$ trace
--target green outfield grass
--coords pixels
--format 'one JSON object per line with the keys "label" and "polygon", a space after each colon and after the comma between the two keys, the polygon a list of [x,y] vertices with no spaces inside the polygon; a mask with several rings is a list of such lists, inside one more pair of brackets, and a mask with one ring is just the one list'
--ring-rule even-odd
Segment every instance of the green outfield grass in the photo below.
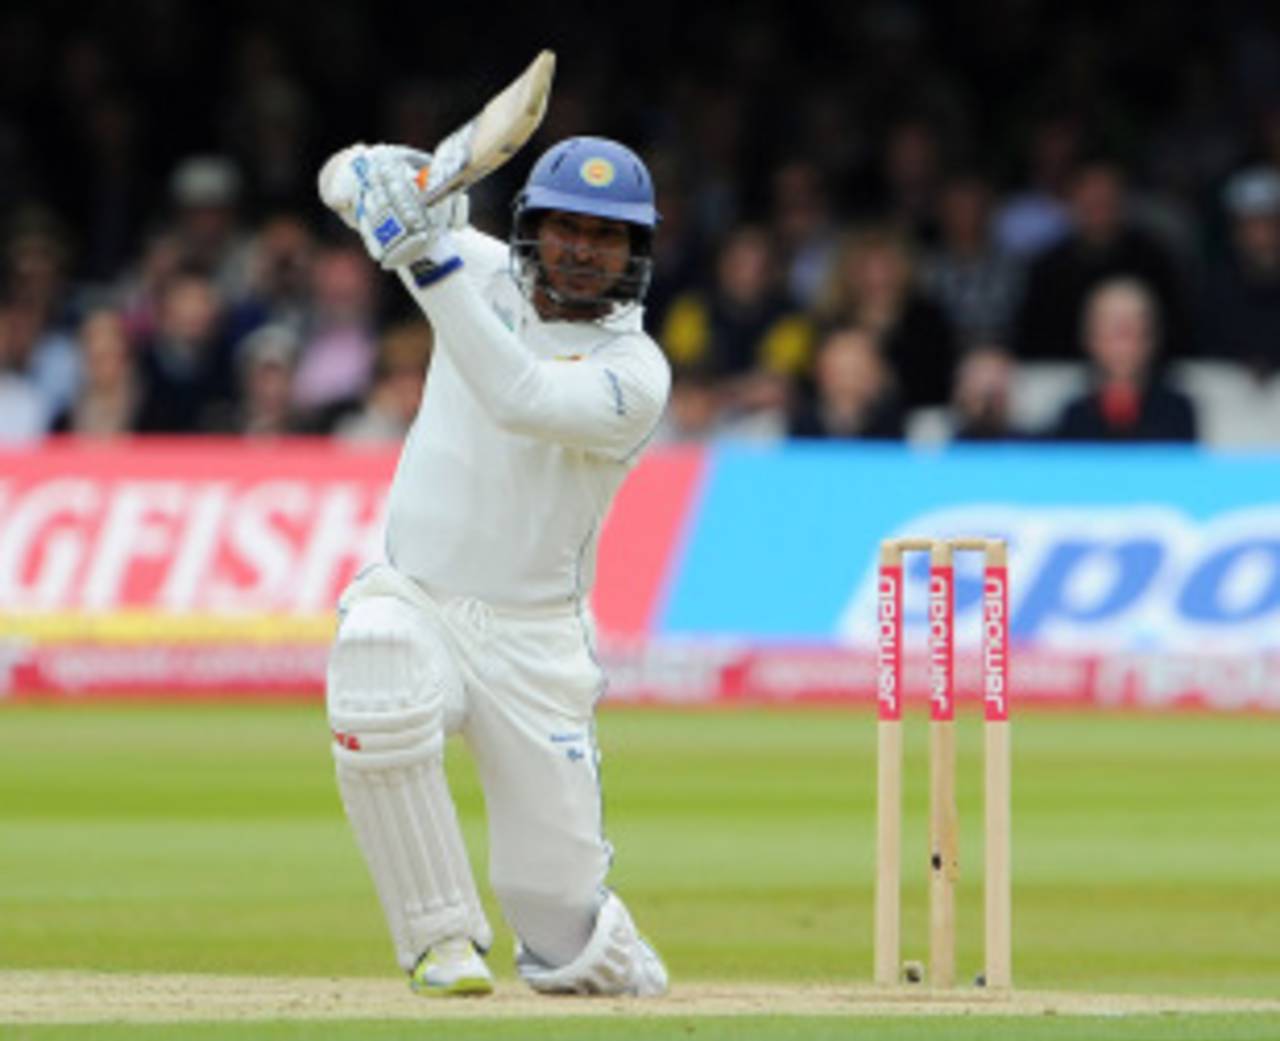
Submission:
{"label": "green outfield grass", "polygon": [[1197,1017],[1141,1016],[1117,1022],[1091,1017],[1051,1022],[974,1017],[913,1020],[862,1018],[855,1021],[806,1017],[762,1017],[748,1022],[740,1017],[609,1021],[605,1027],[600,1020],[554,1020],[542,1022],[449,1022],[442,1031],[420,1023],[290,1023],[256,1024],[251,1029],[214,1024],[183,1024],[179,1033],[171,1026],[137,1025],[84,1028],[49,1027],[19,1028],[12,1034],[0,1033],[6,1041],[166,1041],[176,1037],[197,1041],[224,1041],[249,1038],[260,1041],[427,1041],[441,1038],[456,1041],[527,1041],[531,1038],[553,1038],[557,1041],[669,1041],[674,1038],[693,1041],[856,1041],[1040,1041],[1262,1041],[1277,1038],[1280,1027],[1273,1019],[1269,1026],[1257,1017]]}
{"label": "green outfield grass", "polygon": [[[376,903],[336,799],[321,707],[309,706],[3,707],[0,722],[0,969],[64,968],[283,975],[389,975],[395,972]],[[1280,995],[1280,720],[1263,717],[1037,714],[1014,721],[1015,974],[1019,988],[1271,997]],[[608,832],[618,851],[613,878],[679,980],[864,981],[870,976],[874,723],[867,712],[822,710],[693,712],[610,709],[601,719]],[[857,1021],[859,1037],[1277,1037],[1280,1020],[1265,1016],[1062,1022]],[[450,1023],[448,1037],[836,1037],[853,1031],[830,1020],[700,1021],[525,1024]],[[959,948],[963,972],[976,973],[981,955],[980,723],[961,722],[962,881]],[[299,1025],[96,1029],[0,1026],[1,1038],[249,1038],[425,1036],[402,1025],[365,1023],[310,1031]],[[908,958],[925,956],[925,726],[918,719],[908,743],[904,944]],[[451,772],[472,851],[483,864],[484,836],[479,793],[462,748],[451,748]],[[509,933],[500,929],[493,964],[500,977],[511,978]]]}

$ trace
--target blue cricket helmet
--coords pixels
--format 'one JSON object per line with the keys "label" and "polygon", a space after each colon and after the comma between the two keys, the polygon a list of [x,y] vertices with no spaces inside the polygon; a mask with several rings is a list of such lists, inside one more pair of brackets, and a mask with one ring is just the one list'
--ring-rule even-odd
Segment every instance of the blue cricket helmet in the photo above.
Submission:
{"label": "blue cricket helmet", "polygon": [[609,294],[610,300],[635,302],[643,298],[652,275],[652,236],[659,221],[652,179],[643,161],[632,150],[615,141],[603,137],[581,136],[564,140],[548,149],[535,163],[524,186],[514,199],[514,218],[511,245],[517,273],[528,288],[541,274],[535,246],[538,217],[549,210],[562,211],[620,221],[630,226],[632,255],[628,270]]}
{"label": "blue cricket helmet", "polygon": [[626,146],[606,138],[584,136],[569,138],[548,149],[533,166],[525,186],[516,199],[516,210],[560,210],[618,220],[653,230],[660,219],[655,206],[652,178],[643,161]]}

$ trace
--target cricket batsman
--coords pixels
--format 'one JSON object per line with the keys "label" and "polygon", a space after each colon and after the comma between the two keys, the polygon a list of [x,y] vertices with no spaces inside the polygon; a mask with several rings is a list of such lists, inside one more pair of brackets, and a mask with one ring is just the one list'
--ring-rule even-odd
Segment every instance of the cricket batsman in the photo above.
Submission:
{"label": "cricket batsman", "polygon": [[516,968],[528,985],[540,992],[648,996],[666,992],[667,970],[605,880],[613,851],[604,837],[594,711],[605,686],[589,603],[599,534],[613,497],[654,431],[669,394],[670,367],[641,324],[657,218],[650,174],[633,151],[608,139],[580,137],[562,141],[539,158],[516,201],[509,245],[469,228],[465,192],[425,206],[419,189],[432,157],[397,145],[353,146],[331,158],[320,175],[321,196],[359,232],[372,259],[396,273],[434,327],[436,347],[422,405],[404,444],[390,493],[385,561],[363,571],[344,592],[328,670],[327,703],[340,794],[390,928],[397,957],[415,991],[430,995],[488,994],[494,985],[485,959],[494,935],[481,907],[443,767],[445,736],[459,732],[474,755],[488,811],[491,886],[517,938]]}

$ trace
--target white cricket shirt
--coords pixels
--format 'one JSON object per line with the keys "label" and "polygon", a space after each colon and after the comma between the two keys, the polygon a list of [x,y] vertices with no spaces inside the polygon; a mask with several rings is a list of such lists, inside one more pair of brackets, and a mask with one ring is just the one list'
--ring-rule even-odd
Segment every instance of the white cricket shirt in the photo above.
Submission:
{"label": "white cricket shirt", "polygon": [[521,607],[570,606],[585,598],[594,582],[597,539],[614,495],[656,427],[669,394],[670,368],[658,345],[643,331],[641,307],[598,322],[541,321],[509,272],[507,245],[468,228],[455,236],[465,267],[423,290],[406,270],[400,275],[435,328],[435,349],[422,405],[404,444],[390,494],[386,552],[392,565],[434,592]]}

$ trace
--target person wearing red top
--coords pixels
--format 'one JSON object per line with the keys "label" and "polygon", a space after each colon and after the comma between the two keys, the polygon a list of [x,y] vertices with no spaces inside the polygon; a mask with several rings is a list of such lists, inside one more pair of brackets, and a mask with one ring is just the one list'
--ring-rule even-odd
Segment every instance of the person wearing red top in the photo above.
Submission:
{"label": "person wearing red top", "polygon": [[1092,389],[1067,404],[1051,437],[1077,441],[1156,441],[1191,442],[1197,439],[1196,415],[1191,399],[1171,386],[1154,364],[1159,340],[1159,317],[1153,296],[1140,281],[1123,278],[1102,283],[1086,299],[1084,319],[1084,346],[1094,368]]}

